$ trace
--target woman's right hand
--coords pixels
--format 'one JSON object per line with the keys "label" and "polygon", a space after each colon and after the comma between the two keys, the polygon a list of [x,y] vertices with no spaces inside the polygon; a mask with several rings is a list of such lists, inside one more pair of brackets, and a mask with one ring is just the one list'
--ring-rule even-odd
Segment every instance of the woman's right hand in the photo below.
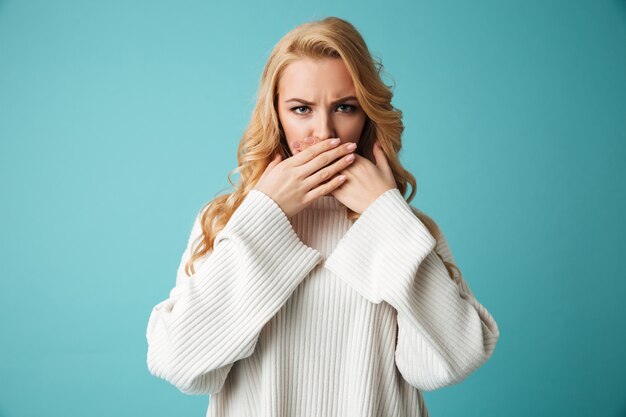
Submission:
{"label": "woman's right hand", "polygon": [[[342,184],[345,179],[336,174],[351,164],[354,159],[353,151],[357,148],[351,149],[347,148],[352,142],[342,143],[339,137],[321,141],[284,160],[279,154],[270,162],[254,188],[264,193],[275,201],[288,217],[292,217],[318,198],[329,193]],[[332,143],[333,139],[337,141],[336,145]]]}

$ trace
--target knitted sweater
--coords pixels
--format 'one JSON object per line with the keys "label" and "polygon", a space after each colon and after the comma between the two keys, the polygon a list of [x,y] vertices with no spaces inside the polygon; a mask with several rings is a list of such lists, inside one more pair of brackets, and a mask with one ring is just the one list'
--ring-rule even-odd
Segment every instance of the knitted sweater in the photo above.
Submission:
{"label": "knitted sweater", "polygon": [[476,300],[463,277],[456,273],[451,277],[441,259],[454,262],[444,235],[437,242],[396,187],[381,194],[355,221],[346,219],[346,207],[330,194],[320,198],[289,219],[273,199],[253,188],[215,238],[214,250],[197,262],[195,274],[190,278],[183,272],[194,240],[202,233],[197,215],[186,248],[182,256],[175,285],[168,297],[152,308],[147,327],[147,365],[150,373],[171,383],[184,393],[211,395],[206,416],[322,417],[429,416],[421,391],[430,391],[460,382],[490,358],[499,336],[498,326],[488,311]]}

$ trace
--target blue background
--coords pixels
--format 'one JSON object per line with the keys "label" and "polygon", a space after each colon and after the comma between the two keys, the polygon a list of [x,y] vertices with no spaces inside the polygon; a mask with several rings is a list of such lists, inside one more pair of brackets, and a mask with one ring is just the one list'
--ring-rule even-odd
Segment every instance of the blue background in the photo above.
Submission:
{"label": "blue background", "polygon": [[626,1],[521,1],[321,2],[79,1],[0,1],[0,173],[1,189],[0,416],[204,416],[209,397],[188,396],[147,372],[145,331],[151,306],[167,297],[195,214],[204,202],[229,189],[226,173],[235,168],[237,143],[249,119],[263,65],[273,45],[296,24],[333,15],[349,20],[360,30],[374,55],[383,59],[387,84],[395,84],[394,105],[404,111],[406,130],[400,159],[417,178],[419,192],[412,203],[429,213],[443,228],[459,265],[472,290],[498,321],[502,335],[492,359],[461,384],[424,394],[432,416],[626,416],[626,400],[625,205],[626,115]]}

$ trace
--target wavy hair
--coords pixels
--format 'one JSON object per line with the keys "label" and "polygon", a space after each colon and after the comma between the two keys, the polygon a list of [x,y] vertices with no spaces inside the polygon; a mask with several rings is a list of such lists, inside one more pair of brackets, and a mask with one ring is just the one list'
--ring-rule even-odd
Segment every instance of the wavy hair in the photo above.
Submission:
{"label": "wavy hair", "polygon": [[[401,138],[404,127],[402,120],[402,111],[391,105],[393,95],[392,88],[383,83],[380,75],[384,70],[383,64],[372,56],[363,38],[352,24],[341,18],[330,16],[320,20],[303,23],[284,35],[274,47],[263,70],[251,119],[240,140],[238,148],[238,167],[228,173],[228,180],[234,189],[231,193],[218,196],[204,205],[199,214],[202,233],[194,242],[191,256],[185,266],[185,272],[190,276],[195,273],[194,262],[212,250],[215,236],[223,229],[234,212],[257,182],[278,151],[284,160],[291,155],[277,112],[277,85],[286,67],[294,61],[304,58],[320,59],[327,58],[339,58],[343,60],[354,83],[357,99],[367,117],[355,152],[373,161],[372,147],[377,138],[388,160],[398,189],[404,196],[410,183],[412,189],[407,202],[412,200],[416,192],[416,182],[414,176],[401,165],[398,154],[402,147]],[[439,241],[439,229],[436,223],[425,214],[414,210],[415,215],[424,223],[435,238]],[[348,208],[347,217],[355,221],[360,215]],[[237,172],[241,174],[237,184],[232,184],[231,175]],[[450,273],[455,265],[444,261]]]}

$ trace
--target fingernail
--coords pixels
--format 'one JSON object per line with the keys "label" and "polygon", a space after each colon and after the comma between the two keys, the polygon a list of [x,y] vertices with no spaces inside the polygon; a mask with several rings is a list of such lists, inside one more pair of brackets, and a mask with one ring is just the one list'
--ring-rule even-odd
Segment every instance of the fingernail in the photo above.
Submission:
{"label": "fingernail", "polygon": [[315,141],[313,137],[306,137],[304,140],[305,143],[310,144],[314,143],[314,141]]}
{"label": "fingernail", "polygon": [[335,145],[339,144],[341,140],[339,139],[341,138],[334,138],[336,139],[332,139],[330,142],[331,145]]}
{"label": "fingernail", "polygon": [[300,142],[296,141],[292,143],[292,146],[297,149],[300,148],[301,145]]}

